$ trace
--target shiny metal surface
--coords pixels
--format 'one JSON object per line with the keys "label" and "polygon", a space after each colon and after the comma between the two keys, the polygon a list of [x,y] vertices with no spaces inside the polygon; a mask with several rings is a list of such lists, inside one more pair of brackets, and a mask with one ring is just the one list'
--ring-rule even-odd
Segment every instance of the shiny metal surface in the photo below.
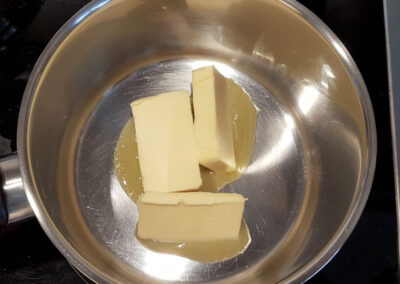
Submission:
{"label": "shiny metal surface", "polygon": [[[296,221],[304,199],[306,187],[304,179],[304,154],[300,135],[295,128],[295,123],[290,115],[265,88],[244,74],[215,61],[195,60],[172,60],[147,66],[133,73],[109,90],[92,112],[81,133],[76,150],[74,179],[78,189],[77,200],[82,215],[94,237],[108,250],[126,263],[128,267],[133,267],[150,276],[163,280],[203,281],[224,278],[237,273],[237,269],[252,265],[276,249],[280,241],[284,239]],[[190,90],[192,69],[210,65],[214,64],[224,76],[234,79],[244,87],[260,110],[257,119],[257,135],[251,166],[243,177],[225,187],[222,191],[243,193],[248,199],[244,216],[250,231],[252,242],[245,253],[225,262],[216,264],[204,264],[176,256],[157,254],[145,248],[134,236],[135,227],[138,219],[136,206],[121,187],[115,173],[113,155],[119,135],[131,115],[130,101],[150,95],[175,90]]]}
{"label": "shiny metal surface", "polygon": [[[385,22],[386,40],[388,67],[390,108],[391,116],[392,137],[394,162],[395,191],[397,212],[398,244],[398,260],[400,260],[400,174],[399,170],[400,164],[400,86],[400,80],[399,82],[400,74],[400,33],[398,28],[400,25],[400,20],[398,16],[400,12],[400,1],[385,0],[384,2]],[[398,261],[398,270],[400,274],[400,261]]]}
{"label": "shiny metal surface", "polygon": [[28,218],[33,216],[33,212],[28,202],[21,178],[20,169],[18,165],[18,158],[16,154],[10,154],[5,156],[0,157],[0,172],[2,184],[0,184],[0,190],[2,190],[4,194],[6,203],[6,208],[8,215],[8,225]]}
{"label": "shiny metal surface", "polygon": [[[344,243],[358,219],[368,196],[375,166],[376,144],[374,117],[365,85],[352,59],[333,33],[311,13],[295,1],[256,0],[206,1],[103,1],[92,2],[71,19],[56,35],[39,60],[28,83],[21,109],[18,132],[19,161],[28,198],[39,221],[53,242],[72,264],[96,282],[200,282],[217,281],[229,283],[248,281],[255,283],[304,281],[324,265]],[[240,83],[248,92],[260,110],[257,123],[256,143],[251,164],[245,175],[224,189],[244,193],[249,199],[244,214],[253,241],[245,253],[231,260],[213,264],[202,264],[180,257],[154,253],[141,246],[134,238],[137,211],[116,180],[113,165],[113,152],[119,133],[130,115],[128,103],[137,98],[164,91],[190,88],[190,70],[210,63],[215,64],[222,73]]]}

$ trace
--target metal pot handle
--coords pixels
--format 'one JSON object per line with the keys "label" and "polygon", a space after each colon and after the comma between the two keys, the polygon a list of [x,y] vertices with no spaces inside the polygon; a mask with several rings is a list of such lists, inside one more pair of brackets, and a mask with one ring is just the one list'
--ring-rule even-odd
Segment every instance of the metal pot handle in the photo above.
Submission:
{"label": "metal pot handle", "polygon": [[0,157],[0,227],[8,225],[34,216],[34,214],[30,206],[25,193],[18,163],[17,153],[13,153]]}

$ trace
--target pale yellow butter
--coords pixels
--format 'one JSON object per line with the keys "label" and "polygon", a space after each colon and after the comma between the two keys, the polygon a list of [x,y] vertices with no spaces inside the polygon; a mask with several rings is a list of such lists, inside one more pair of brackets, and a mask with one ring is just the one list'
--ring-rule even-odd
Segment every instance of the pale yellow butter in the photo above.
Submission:
{"label": "pale yellow butter", "polygon": [[193,71],[192,76],[193,99],[195,136],[197,144],[198,157],[200,164],[214,171],[232,171],[236,169],[235,155],[234,152],[231,111],[228,93],[228,79],[224,78],[213,66],[209,66]]}
{"label": "pale yellow butter", "polygon": [[187,91],[165,93],[140,99],[131,103],[136,132],[136,139],[138,147],[139,161],[143,184],[145,192],[151,191],[164,192],[193,190],[198,189],[202,182],[201,180],[194,133],[193,120],[191,110],[189,94]]}
{"label": "pale yellow butter", "polygon": [[214,193],[204,192],[170,193],[146,192],[140,196],[137,204],[139,209],[138,236],[143,239],[150,239],[162,241],[202,241],[237,238],[240,228],[244,207],[245,199],[242,195],[234,193]]}

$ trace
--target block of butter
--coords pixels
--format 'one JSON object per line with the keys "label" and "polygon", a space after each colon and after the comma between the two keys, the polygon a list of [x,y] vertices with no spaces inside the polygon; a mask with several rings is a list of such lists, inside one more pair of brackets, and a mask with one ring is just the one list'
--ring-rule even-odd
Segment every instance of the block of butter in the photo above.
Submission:
{"label": "block of butter", "polygon": [[150,239],[162,241],[201,241],[238,238],[244,207],[245,199],[242,195],[234,193],[214,193],[204,192],[170,193],[146,192],[140,196],[137,204],[139,209],[138,236],[143,239]]}
{"label": "block of butter", "polygon": [[165,93],[140,99],[131,103],[136,132],[136,139],[138,147],[139,164],[141,172],[143,185],[145,192],[152,191],[164,192],[179,191],[198,189],[202,182],[201,179],[198,159],[196,150],[196,146],[189,94],[190,93],[182,91],[176,92]]}
{"label": "block of butter", "polygon": [[193,104],[195,121],[194,122],[195,134],[197,145],[198,155],[200,164],[214,171],[232,171],[236,169],[233,140],[231,109],[228,93],[227,83],[227,79],[220,74],[213,66],[210,66],[192,71]]}

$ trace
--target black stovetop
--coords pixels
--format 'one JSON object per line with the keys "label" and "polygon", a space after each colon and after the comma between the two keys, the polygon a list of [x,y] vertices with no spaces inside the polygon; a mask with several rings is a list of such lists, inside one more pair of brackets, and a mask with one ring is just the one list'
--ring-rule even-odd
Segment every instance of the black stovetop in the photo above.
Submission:
{"label": "black stovetop", "polygon": [[[397,250],[396,220],[389,108],[388,86],[382,1],[376,0],[302,0],[301,2],[321,18],[336,34],[346,46],[358,65],[369,91],[375,114],[378,137],[378,155],[375,177],[369,200],[358,224],[348,240],[338,254],[308,283],[392,283],[396,282]],[[0,144],[5,141],[2,137],[11,140],[11,150],[16,151],[16,137],[17,119],[22,95],[30,73],[39,55],[59,27],[89,0],[0,0],[0,136]],[[52,244],[44,233],[36,220],[32,219],[0,230],[0,283],[34,283],[79,283],[83,281]]]}

